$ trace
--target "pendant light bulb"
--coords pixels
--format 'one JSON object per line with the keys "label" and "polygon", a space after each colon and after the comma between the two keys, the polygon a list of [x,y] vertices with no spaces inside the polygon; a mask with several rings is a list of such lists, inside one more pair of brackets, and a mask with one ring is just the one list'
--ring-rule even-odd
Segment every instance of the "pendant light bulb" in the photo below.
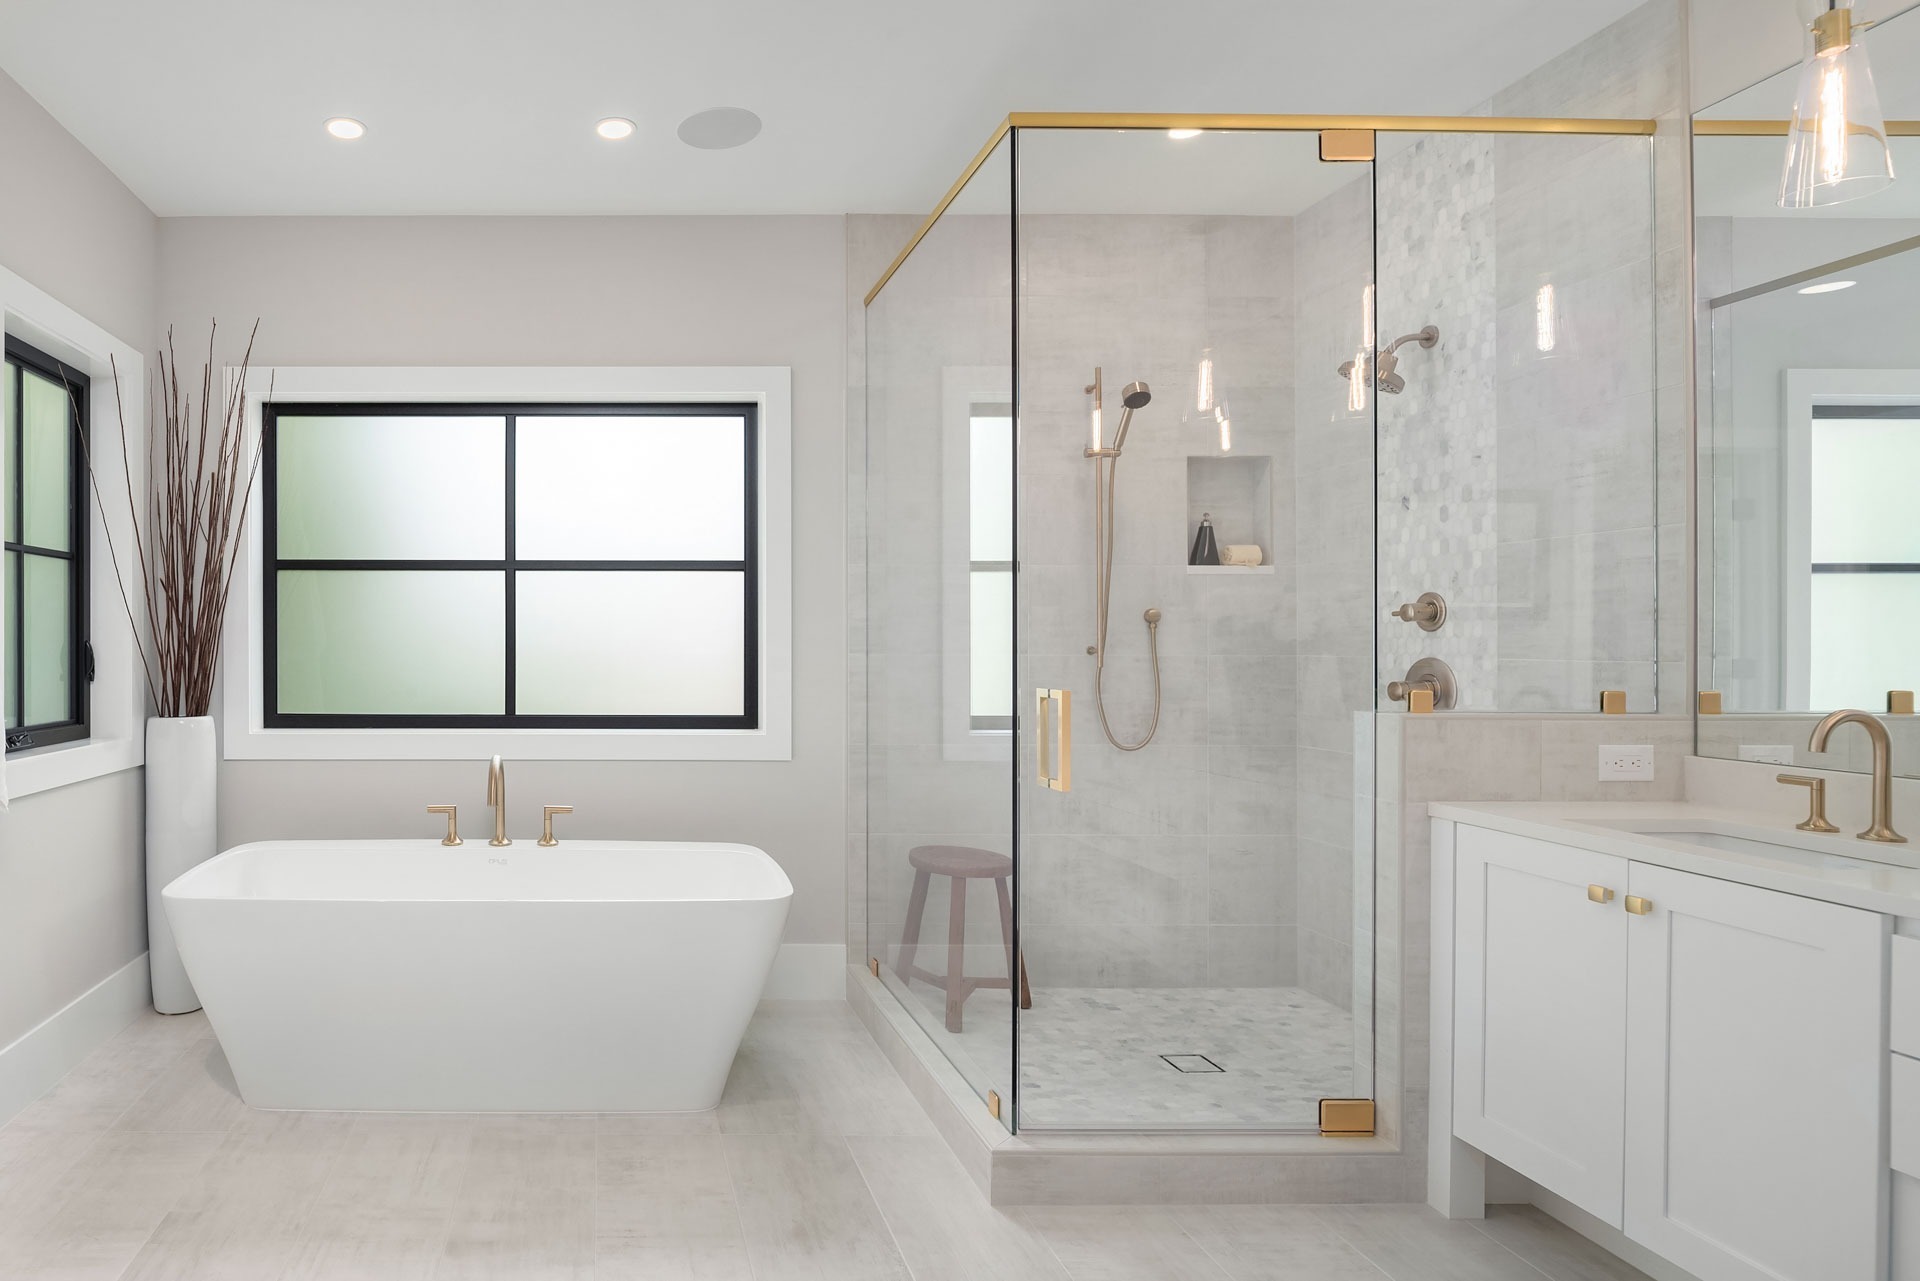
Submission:
{"label": "pendant light bulb", "polygon": [[1778,204],[1785,209],[1803,209],[1835,204],[1871,195],[1891,185],[1894,175],[1885,126],[1866,51],[1857,34],[1865,25],[1852,22],[1852,0],[1827,0],[1827,7],[1811,22],[1812,46],[1803,64],[1788,133],[1788,143]]}

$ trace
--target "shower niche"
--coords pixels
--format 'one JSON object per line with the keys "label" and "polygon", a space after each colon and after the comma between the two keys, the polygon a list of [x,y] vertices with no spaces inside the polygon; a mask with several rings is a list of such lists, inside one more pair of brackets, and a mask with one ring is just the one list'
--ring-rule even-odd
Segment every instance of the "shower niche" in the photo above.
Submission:
{"label": "shower niche", "polygon": [[[1204,518],[1210,520],[1223,562],[1219,565],[1187,565],[1188,574],[1273,574],[1276,555],[1274,532],[1274,461],[1269,455],[1188,456],[1185,462],[1186,526],[1185,548],[1192,549],[1196,531]],[[1229,564],[1229,547],[1257,547],[1261,554],[1258,565]]]}

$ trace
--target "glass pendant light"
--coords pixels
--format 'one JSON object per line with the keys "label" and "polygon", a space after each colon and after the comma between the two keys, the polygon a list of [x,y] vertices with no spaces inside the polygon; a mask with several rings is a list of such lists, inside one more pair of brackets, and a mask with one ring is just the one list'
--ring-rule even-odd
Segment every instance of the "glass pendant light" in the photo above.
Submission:
{"label": "glass pendant light", "polygon": [[1791,122],[1779,200],[1782,208],[1801,209],[1834,204],[1874,194],[1890,185],[1894,177],[1884,121],[1864,47],[1856,36],[1867,24],[1855,24],[1851,16],[1852,0],[1825,0],[1827,7],[1811,21],[1812,49],[1803,64]]}

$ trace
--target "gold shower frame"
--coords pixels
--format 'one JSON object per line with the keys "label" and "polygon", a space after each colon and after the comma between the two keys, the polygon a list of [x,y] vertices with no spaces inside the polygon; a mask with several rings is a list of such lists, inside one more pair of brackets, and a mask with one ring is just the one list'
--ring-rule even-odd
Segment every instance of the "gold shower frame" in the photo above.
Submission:
{"label": "gold shower frame", "polygon": [[1556,134],[1606,136],[1653,136],[1660,124],[1654,119],[1552,117],[1297,115],[1254,114],[1018,112],[1006,116],[863,298],[868,307],[1011,131],[1018,129],[1088,129],[1145,130],[1196,129],[1206,131],[1263,132]]}

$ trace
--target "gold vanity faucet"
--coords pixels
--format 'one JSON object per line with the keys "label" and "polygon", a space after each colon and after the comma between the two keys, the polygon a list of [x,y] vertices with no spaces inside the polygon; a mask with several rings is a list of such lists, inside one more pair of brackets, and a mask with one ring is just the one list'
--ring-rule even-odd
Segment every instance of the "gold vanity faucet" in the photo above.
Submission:
{"label": "gold vanity faucet", "polygon": [[1809,752],[1824,753],[1829,736],[1838,726],[1851,722],[1860,724],[1871,740],[1873,769],[1872,819],[1868,829],[1858,834],[1860,839],[1885,843],[1906,843],[1906,838],[1893,829],[1891,818],[1892,796],[1891,746],[1887,728],[1876,716],[1861,710],[1841,710],[1829,714],[1814,727],[1809,742]]}
{"label": "gold vanity faucet", "polygon": [[503,847],[513,844],[506,836],[506,816],[507,794],[505,769],[501,757],[496,755],[491,758],[488,777],[487,801],[494,809],[494,832],[489,844],[495,847]]}

